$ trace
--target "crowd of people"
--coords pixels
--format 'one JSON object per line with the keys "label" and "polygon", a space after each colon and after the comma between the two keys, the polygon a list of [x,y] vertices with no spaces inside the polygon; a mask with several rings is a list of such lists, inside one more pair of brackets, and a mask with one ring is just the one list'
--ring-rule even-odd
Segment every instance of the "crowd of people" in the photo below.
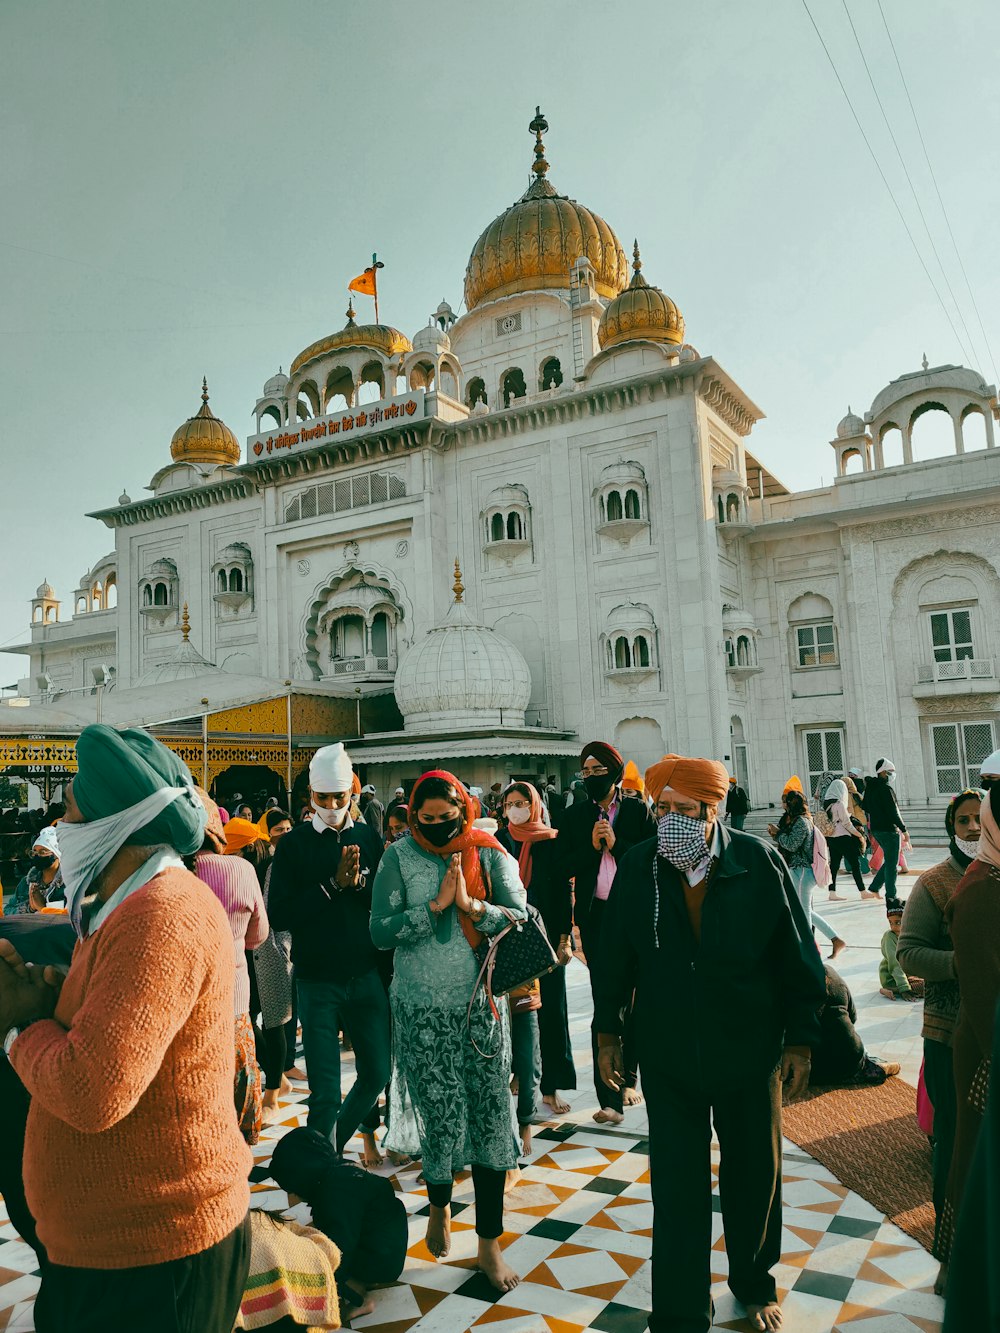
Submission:
{"label": "crowd of people", "polygon": [[[718,760],[666,755],[642,774],[607,741],[586,744],[572,785],[515,780],[483,790],[436,769],[381,801],[374,786],[360,783],[342,743],[315,752],[302,809],[232,798],[232,811],[198,788],[177,756],[145,732],[96,725],[83,731],[64,805],[32,819],[29,862],[0,918],[0,1134],[0,1189],[14,1225],[38,1255],[41,1284],[34,1317],[38,1332],[186,1328],[225,1333],[238,1326],[331,1327],[371,1308],[370,1286],[396,1280],[407,1255],[406,1215],[387,1178],[365,1168],[418,1161],[428,1198],[426,1246],[436,1259],[450,1254],[453,1181],[471,1167],[480,1271],[501,1294],[520,1281],[503,1253],[504,1201],[537,1122],[565,1116],[576,1084],[565,968],[575,956],[588,966],[596,1121],[612,1128],[642,1099],[648,1111],[653,1211],[651,1333],[701,1333],[711,1327],[712,1129],[719,1139],[722,1213],[731,1290],[759,1331],[782,1326],[774,1269],[780,1257],[782,1105],[818,1085],[876,1086],[900,1071],[864,1050],[849,989],[830,963],[849,945],[813,906],[818,892],[837,902],[837,872],[847,864],[862,900],[887,904],[879,982],[886,998],[924,997],[924,1081],[933,1108],[935,1249],[955,1329],[975,1290],[981,1311],[991,1298],[971,1258],[995,1231],[997,1159],[989,1075],[1000,983],[1000,752],[983,765],[981,786],[957,794],[945,814],[949,856],[917,879],[904,905],[895,890],[906,834],[888,758],[871,775],[824,773],[810,795],[793,776],[781,794],[782,816],[760,837],[744,831],[750,796]],[[309,1091],[307,1125],[278,1138],[268,1170],[279,1186],[311,1208],[311,1227],[250,1209],[251,1148],[294,1080],[299,1026]],[[539,922],[550,961],[501,994],[484,982],[486,953],[514,927]],[[344,1095],[343,1050],[353,1049],[354,1082]]]}

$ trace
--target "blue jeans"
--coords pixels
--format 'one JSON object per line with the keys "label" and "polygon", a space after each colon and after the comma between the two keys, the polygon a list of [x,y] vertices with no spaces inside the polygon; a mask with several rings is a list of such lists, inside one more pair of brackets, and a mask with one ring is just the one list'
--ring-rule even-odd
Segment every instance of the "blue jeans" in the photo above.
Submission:
{"label": "blue jeans", "polygon": [[538,1021],[538,1011],[528,1011],[520,1014],[513,1014],[511,1020],[512,1062],[512,1073],[518,1078],[517,1117],[519,1127],[531,1123],[538,1107],[536,1099],[541,1073],[541,1064]]}
{"label": "blue jeans", "polygon": [[[378,972],[374,969],[343,982],[310,981],[297,977],[298,1002],[304,1053],[310,1090],[307,1126],[329,1138],[341,1153],[389,1080],[391,1069],[390,1015],[387,996]],[[345,1100],[341,1096],[341,1063],[339,1031],[342,1025],[349,1031],[354,1049],[357,1077]]]}
{"label": "blue jeans", "polygon": [[899,829],[879,830],[872,828],[872,834],[882,850],[884,859],[882,865],[869,887],[871,892],[878,893],[884,884],[886,901],[890,902],[896,899],[896,884],[901,841]]}
{"label": "blue jeans", "polygon": [[789,867],[789,874],[810,927],[821,932],[831,942],[838,938],[837,933],[822,916],[812,908],[812,897],[816,884],[815,876],[811,867]]}

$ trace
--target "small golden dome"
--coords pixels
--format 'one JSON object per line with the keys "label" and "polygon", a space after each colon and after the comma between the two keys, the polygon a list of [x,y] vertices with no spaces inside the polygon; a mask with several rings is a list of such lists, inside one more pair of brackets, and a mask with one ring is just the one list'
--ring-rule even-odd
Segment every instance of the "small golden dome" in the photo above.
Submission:
{"label": "small golden dome", "polygon": [[410,340],[399,329],[382,324],[367,324],[358,326],[355,322],[353,303],[349,303],[346,324],[342,330],[310,345],[295,358],[290,368],[290,376],[294,377],[306,364],[339,348],[363,348],[373,350],[388,358],[412,350]]}
{"label": "small golden dome", "polygon": [[614,297],[625,287],[628,272],[627,255],[614,232],[602,218],[577,201],[559,195],[545,177],[550,167],[545,158],[541,134],[549,128],[538,107],[529,128],[536,137],[533,182],[522,197],[490,223],[477,240],[467,265],[464,294],[468,311],[486,301],[531,290],[570,288],[572,264],[581,256],[588,258],[595,269],[597,293],[606,298]]}
{"label": "small golden dome", "polygon": [[633,277],[629,286],[608,305],[600,321],[597,336],[602,350],[630,341],[642,339],[677,345],[684,341],[685,326],[683,317],[675,303],[658,288],[649,286],[641,273],[641,262],[637,240],[634,244]]}
{"label": "small golden dome", "polygon": [[175,432],[170,443],[171,455],[175,462],[204,463],[219,465],[237,465],[241,460],[241,446],[232,431],[218,418],[213,414],[208,405],[207,381],[203,378],[202,405],[197,414],[186,421]]}

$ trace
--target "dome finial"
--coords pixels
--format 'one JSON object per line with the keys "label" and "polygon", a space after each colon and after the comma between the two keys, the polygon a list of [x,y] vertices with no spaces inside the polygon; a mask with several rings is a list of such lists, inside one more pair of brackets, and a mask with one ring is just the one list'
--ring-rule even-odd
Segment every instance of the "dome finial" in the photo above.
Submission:
{"label": "dome finial", "polygon": [[189,642],[190,630],[190,621],[189,616],[188,603],[184,602],[182,610],[182,619],[181,623],[182,633],[182,641],[186,643]]}
{"label": "dome finial", "polygon": [[209,400],[209,394],[207,386],[207,377],[203,376],[202,391],[202,400],[203,404],[207,405]]}
{"label": "dome finial", "polygon": [[347,327],[354,326],[356,313],[353,304],[353,299],[349,297],[349,303],[346,313],[347,323]]}
{"label": "dome finial", "polygon": [[633,247],[633,265],[632,263],[633,272],[637,274],[641,271],[642,264],[640,254],[637,238],[635,237]]}
{"label": "dome finial", "polygon": [[547,121],[541,112],[540,106],[536,106],[536,113],[528,128],[535,135],[534,160],[532,171],[537,179],[545,178],[550,166],[545,158],[545,150],[541,135],[549,129]]}
{"label": "dome finial", "polygon": [[928,359],[925,352],[922,359],[922,368],[925,372],[929,369],[929,364]]}
{"label": "dome finial", "polygon": [[455,563],[455,580],[453,585],[454,599],[456,604],[462,603],[464,594],[464,585],[463,585],[459,559],[456,556]]}

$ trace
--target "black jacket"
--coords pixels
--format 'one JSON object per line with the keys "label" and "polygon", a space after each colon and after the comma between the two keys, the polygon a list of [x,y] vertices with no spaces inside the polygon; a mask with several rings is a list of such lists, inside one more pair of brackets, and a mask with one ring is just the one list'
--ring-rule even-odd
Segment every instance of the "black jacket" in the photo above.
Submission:
{"label": "black jacket", "polygon": [[894,792],[888,781],[879,776],[866,782],[862,805],[869,819],[870,826],[873,831],[897,828],[902,832],[906,832],[906,827],[902,820]]}
{"label": "black jacket", "polygon": [[[691,928],[679,872],[657,855],[655,838],[636,846],[620,863],[602,930],[598,991],[595,1002],[595,1027],[598,1032],[621,1034],[621,1015],[634,990],[639,1059],[644,1075],[698,1088],[739,1084],[768,1075],[780,1061],[783,1045],[811,1046],[819,1040],[818,1012],[826,997],[824,969],[788,871],[778,853],[757,837],[719,825],[720,853],[710,876],[702,909],[700,943]],[[659,914],[654,933],[654,860],[659,874]]]}
{"label": "black jacket", "polygon": [[[345,981],[378,967],[379,956],[370,938],[371,888],[383,849],[382,840],[368,824],[356,824],[342,835],[334,828],[318,833],[310,822],[297,826],[279,841],[275,849],[269,889],[268,916],[273,929],[290,931],[292,938],[291,957],[298,977],[306,981]],[[361,884],[355,889],[340,890],[335,879],[343,846],[356,844],[360,849]]]}
{"label": "black jacket", "polygon": [[[527,889],[528,902],[538,910],[553,948],[557,947],[561,936],[570,936],[573,923],[572,889],[566,875],[557,837],[533,843],[531,881]],[[515,841],[507,830],[499,830],[496,836],[501,844],[517,861],[522,844]]]}
{"label": "black jacket", "polygon": [[[605,814],[594,801],[588,799],[567,808],[559,825],[559,836],[555,844],[561,856],[563,877],[575,880],[575,913],[577,924],[585,926],[595,891],[602,854],[594,849],[592,838],[594,825]],[[654,818],[644,801],[619,798],[619,809],[613,824],[615,843],[611,853],[618,865],[632,848],[654,835],[656,827]]]}

